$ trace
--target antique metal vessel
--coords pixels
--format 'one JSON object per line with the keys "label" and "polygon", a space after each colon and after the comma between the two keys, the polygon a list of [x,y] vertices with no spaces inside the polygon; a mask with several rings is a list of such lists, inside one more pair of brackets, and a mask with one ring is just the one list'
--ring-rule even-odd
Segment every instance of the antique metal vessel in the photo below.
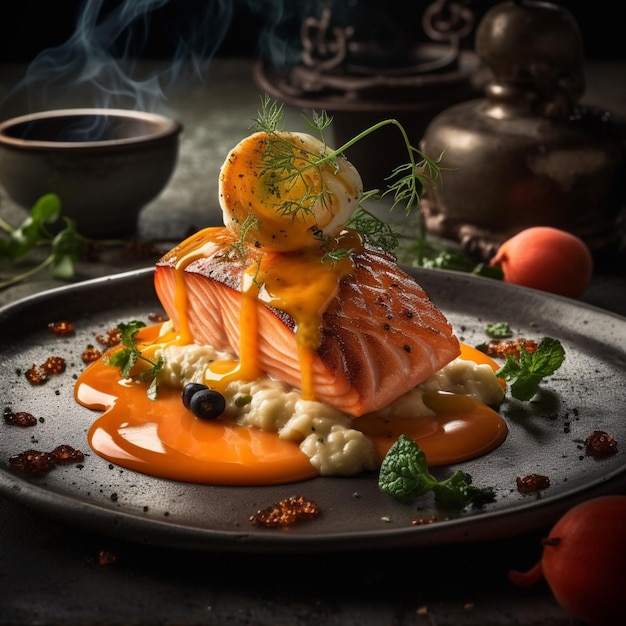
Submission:
{"label": "antique metal vessel", "polygon": [[620,236],[620,212],[624,199],[624,141],[609,112],[582,106],[579,101],[585,90],[583,47],[578,25],[568,11],[551,3],[530,0],[503,2],[489,9],[477,27],[475,46],[477,54],[492,71],[493,78],[486,88],[485,97],[456,104],[437,115],[427,127],[420,148],[429,156],[436,157],[443,152],[442,166],[446,168],[441,187],[429,189],[423,202],[423,217],[427,232],[460,242],[464,251],[488,260],[502,241],[529,226],[548,225],[570,231],[584,240],[594,252],[619,244]]}
{"label": "antique metal vessel", "polygon": [[[306,110],[325,110],[332,118],[333,146],[339,147],[370,126],[387,118],[394,118],[401,122],[413,144],[417,145],[427,125],[437,113],[454,104],[481,95],[485,85],[483,67],[474,51],[463,45],[474,30],[475,18],[473,10],[465,4],[449,0],[434,0],[427,4],[371,0],[352,3],[341,3],[321,0],[317,4],[318,12],[298,17],[293,24],[284,25],[283,31],[298,32],[297,41],[293,42],[292,60],[282,62],[266,54],[255,67],[255,77],[260,87],[276,99]],[[406,146],[396,128],[386,127],[349,148],[346,155],[359,170],[367,189],[387,187],[386,179],[397,166],[407,162]]]}

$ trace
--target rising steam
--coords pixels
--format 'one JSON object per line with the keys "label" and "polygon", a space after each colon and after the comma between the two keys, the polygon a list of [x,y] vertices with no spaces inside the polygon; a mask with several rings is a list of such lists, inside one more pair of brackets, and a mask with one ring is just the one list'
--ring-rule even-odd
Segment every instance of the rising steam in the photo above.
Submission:
{"label": "rising steam", "polygon": [[[73,35],[62,45],[44,50],[32,61],[25,76],[3,100],[6,105],[13,97],[28,101],[28,112],[76,106],[99,107],[115,107],[151,111],[167,112],[166,91],[184,73],[193,72],[198,79],[205,80],[209,70],[209,65],[231,24],[234,0],[124,0],[114,6],[104,0],[86,0],[79,13]],[[138,64],[150,34],[150,24],[153,19],[161,19],[170,41],[162,44],[169,44],[173,52],[163,61],[141,65],[141,76]],[[168,19],[175,7],[175,19]]]}

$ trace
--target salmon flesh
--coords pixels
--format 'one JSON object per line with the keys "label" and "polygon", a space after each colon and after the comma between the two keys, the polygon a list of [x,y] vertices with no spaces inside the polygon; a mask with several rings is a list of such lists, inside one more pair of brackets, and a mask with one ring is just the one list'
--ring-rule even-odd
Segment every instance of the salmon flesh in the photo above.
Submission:
{"label": "salmon flesh", "polygon": [[[429,377],[460,354],[460,344],[444,314],[436,307],[415,279],[400,268],[393,257],[376,248],[366,246],[353,255],[354,269],[339,280],[338,292],[321,315],[321,342],[312,355],[311,383],[315,399],[328,404],[352,416],[359,416],[382,408]],[[224,261],[224,247],[217,244],[181,267],[177,269],[177,249],[170,251],[157,262],[155,273],[155,291],[175,328],[181,323],[181,301],[184,308],[185,323],[194,342],[239,356],[242,344],[250,339],[242,335],[241,314],[243,297],[241,291],[242,277],[247,265],[236,260]],[[257,357],[259,370],[298,389],[302,384],[301,357],[296,339],[296,322],[288,313],[258,300],[256,306]],[[184,298],[180,296],[181,282],[184,286]]]}

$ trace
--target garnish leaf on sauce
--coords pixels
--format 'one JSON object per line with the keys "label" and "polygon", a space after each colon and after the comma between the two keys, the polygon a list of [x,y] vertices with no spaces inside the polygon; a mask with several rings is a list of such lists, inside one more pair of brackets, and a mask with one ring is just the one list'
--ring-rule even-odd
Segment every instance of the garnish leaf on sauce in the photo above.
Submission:
{"label": "garnish leaf on sauce", "polygon": [[532,353],[528,352],[524,347],[520,346],[519,359],[511,355],[507,355],[505,363],[496,373],[495,375],[508,381],[513,381],[509,391],[513,398],[523,401],[528,401],[535,395],[541,382],[544,378],[553,374],[563,363],[565,356],[565,352],[560,342],[555,338],[543,337],[536,350]]}
{"label": "garnish leaf on sauce", "polygon": [[140,361],[144,367],[133,378],[148,384],[147,395],[150,400],[156,400],[158,392],[158,379],[157,375],[165,363],[161,356],[156,362],[146,358],[139,349],[136,342],[136,336],[140,329],[146,326],[142,321],[134,320],[127,324],[123,323],[118,324],[117,328],[121,334],[121,343],[123,347],[113,352],[103,360],[107,364],[119,368],[120,376],[125,379],[131,378],[133,368]]}
{"label": "garnish leaf on sauce", "polygon": [[429,472],[425,455],[414,440],[405,435],[400,435],[383,460],[379,474],[379,488],[400,502],[409,503],[430,491],[434,493],[436,503],[448,509],[459,510],[471,505],[479,507],[495,499],[492,488],[479,488],[472,485],[472,479],[470,475],[459,470],[441,482]]}

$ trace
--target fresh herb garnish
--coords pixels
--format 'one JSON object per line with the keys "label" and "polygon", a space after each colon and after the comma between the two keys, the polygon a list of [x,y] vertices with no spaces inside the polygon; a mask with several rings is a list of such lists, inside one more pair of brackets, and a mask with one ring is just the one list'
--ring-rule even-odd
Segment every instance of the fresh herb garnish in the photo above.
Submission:
{"label": "fresh herb garnish", "polygon": [[436,503],[445,508],[459,510],[471,506],[479,507],[494,500],[495,496],[492,488],[480,488],[473,486],[471,476],[459,470],[441,482],[429,472],[425,455],[414,440],[405,435],[401,435],[389,450],[382,463],[379,474],[379,488],[400,502],[409,503],[430,491],[434,493]]}
{"label": "fresh herb garnish", "polygon": [[249,231],[257,227],[260,221],[258,217],[250,213],[247,216],[241,227],[241,231],[239,237],[232,245],[232,249],[240,260],[245,261],[247,256],[246,240]]}
{"label": "fresh herb garnish", "polygon": [[360,205],[351,217],[347,225],[351,228],[360,232],[367,242],[391,253],[397,248],[399,240],[398,234],[392,226],[377,218]]}
{"label": "fresh herb garnish", "polygon": [[512,333],[509,326],[508,322],[499,322],[486,325],[485,332],[489,337],[497,339],[504,339],[512,337]]}
{"label": "fresh herb garnish", "polygon": [[[136,336],[140,329],[146,326],[143,322],[135,320],[127,323],[118,323],[117,328],[121,333],[121,342],[123,347],[115,351],[103,359],[103,363],[119,368],[121,377],[125,379],[132,379],[144,383],[148,383],[147,395],[149,399],[153,400],[157,399],[158,385],[158,374],[165,364],[161,356],[157,361],[153,361],[144,356],[137,346]],[[132,377],[132,370],[138,362],[144,367]]]}
{"label": "fresh herb garnish", "polygon": [[430,269],[439,269],[457,271],[499,280],[503,279],[503,270],[498,266],[491,266],[487,263],[479,262],[463,253],[456,250],[442,249],[443,242],[439,242],[435,245],[424,237],[406,236],[402,238],[397,256],[400,262],[406,265],[423,267]]}
{"label": "fresh herb garnish", "polygon": [[21,274],[0,282],[0,290],[12,286],[48,268],[54,278],[67,279],[73,275],[75,262],[81,257],[86,241],[76,230],[74,221],[64,217],[66,227],[56,234],[51,233],[47,226],[58,221],[61,216],[61,203],[57,194],[46,194],[37,201],[24,221],[18,228],[13,228],[0,218],[0,229],[9,236],[5,239],[0,239],[0,256],[15,260],[22,258],[38,246],[49,245],[50,251],[47,257],[35,267]]}
{"label": "fresh herb garnish", "polygon": [[[399,241],[393,228],[363,208],[362,204],[365,200],[389,195],[393,196],[392,210],[398,205],[403,204],[407,215],[419,207],[420,197],[427,183],[439,184],[441,179],[441,169],[439,165],[443,155],[436,159],[431,159],[412,146],[405,129],[397,119],[386,119],[369,127],[336,149],[327,148],[322,155],[300,150],[296,152],[289,140],[279,134],[284,107],[265,95],[261,98],[261,106],[257,120],[252,124],[251,129],[266,132],[269,137],[267,146],[263,154],[263,166],[266,172],[271,170],[281,183],[294,183],[298,179],[304,181],[311,192],[296,202],[290,200],[277,208],[277,213],[293,215],[295,220],[300,212],[311,212],[316,202],[324,202],[330,192],[324,187],[318,191],[311,188],[303,176],[307,171],[318,168],[325,164],[332,164],[351,147],[369,135],[388,125],[395,125],[401,134],[407,151],[408,163],[395,168],[389,177],[390,184],[384,192],[373,190],[364,192],[360,200],[359,211],[354,214],[350,226],[362,233],[369,243],[393,253]],[[316,133],[325,147],[324,130],[333,122],[326,112],[314,111],[311,117],[303,116],[308,126]]]}
{"label": "fresh herb garnish", "polygon": [[496,376],[512,382],[510,392],[513,398],[523,401],[528,401],[537,393],[540,383],[544,378],[553,374],[563,363],[565,356],[565,352],[560,342],[555,338],[544,337],[535,351],[531,353],[521,344],[519,351],[519,358],[507,354],[505,364],[496,372]]}
{"label": "fresh herb garnish", "polygon": [[328,262],[332,264],[338,263],[344,259],[349,257],[353,252],[351,249],[339,248],[332,248],[326,252],[321,258],[322,263]]}

